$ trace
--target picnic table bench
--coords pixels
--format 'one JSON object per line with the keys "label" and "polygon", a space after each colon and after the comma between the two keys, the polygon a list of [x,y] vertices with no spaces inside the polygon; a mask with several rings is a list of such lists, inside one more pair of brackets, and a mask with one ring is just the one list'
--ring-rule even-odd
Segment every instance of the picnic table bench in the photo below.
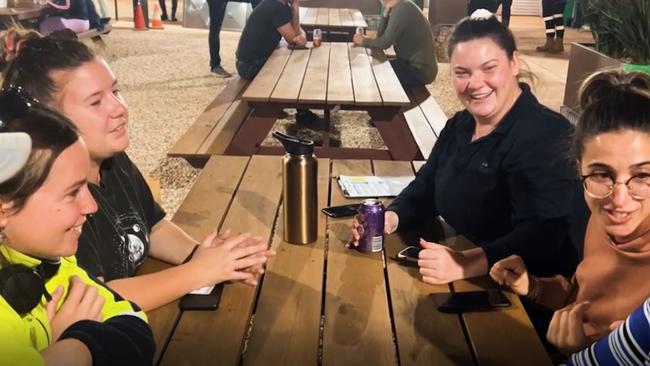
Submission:
{"label": "picnic table bench", "polygon": [[211,155],[218,155],[223,154],[237,131],[250,112],[250,106],[239,98],[250,82],[235,75],[227,83],[224,88],[218,92],[216,97],[199,116],[195,122],[181,137],[167,153],[168,157],[182,157],[195,167],[203,167]]}
{"label": "picnic table bench", "polygon": [[[507,293],[512,306],[501,310],[457,315],[440,313],[429,297],[430,293],[493,288],[497,285],[485,278],[434,286],[422,283],[417,268],[402,265],[389,259],[418,236],[417,232],[386,236],[384,252],[363,254],[343,247],[350,235],[350,219],[331,219],[319,213],[317,242],[306,245],[293,245],[282,241],[281,172],[281,156],[212,156],[172,220],[197,239],[205,237],[214,228],[230,228],[235,232],[248,231],[262,235],[278,254],[269,261],[263,278],[256,288],[237,283],[226,283],[217,311],[179,311],[177,301],[148,313],[157,344],[155,364],[160,365],[400,365],[551,365],[550,361],[517,296]],[[318,207],[355,202],[343,197],[333,177],[341,174],[360,175],[413,175],[416,166],[409,162],[318,159]],[[461,237],[449,237],[444,242],[457,248],[465,248],[472,245]],[[165,268],[166,264],[148,259],[143,266],[144,272]]]}

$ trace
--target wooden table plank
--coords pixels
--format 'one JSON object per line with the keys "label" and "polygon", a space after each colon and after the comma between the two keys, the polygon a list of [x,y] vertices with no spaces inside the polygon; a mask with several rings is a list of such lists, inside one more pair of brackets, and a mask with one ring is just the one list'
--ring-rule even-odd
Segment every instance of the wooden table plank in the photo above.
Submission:
{"label": "wooden table plank", "polygon": [[339,14],[342,26],[354,26],[355,24],[353,19],[352,14],[350,9],[340,9]]}
{"label": "wooden table plank", "polygon": [[305,75],[305,71],[310,57],[311,49],[299,49],[297,50],[293,50],[284,70],[281,75],[275,88],[269,100],[273,102],[297,102],[300,91],[303,84],[303,79]]}
{"label": "wooden table plank", "polygon": [[372,69],[369,56],[367,54],[365,48],[355,46],[351,43],[348,44],[355,102],[356,105],[382,105],[382,100]]}
{"label": "wooden table plank", "polygon": [[[533,327],[518,296],[508,292],[504,292],[513,305],[509,308],[485,312],[476,312],[464,313],[462,316],[466,325],[468,335],[475,350],[480,365],[488,365],[497,364],[507,366],[521,365],[522,360],[526,360],[526,365],[550,366],[552,363]],[[488,276],[484,277],[454,282],[453,286],[456,291],[468,291],[495,288],[499,287]],[[466,239],[457,237],[446,243],[456,250],[461,250],[473,247]],[[507,358],[502,355],[509,354]]]}
{"label": "wooden table plank", "polygon": [[[177,211],[172,221],[197,240],[201,240],[214,229],[219,227],[226,211],[232,199],[232,194],[240,181],[249,159],[248,157],[218,156],[210,159],[199,175],[192,188]],[[156,346],[155,364],[159,359],[165,345],[170,337],[180,313],[177,300],[158,309],[148,312],[149,323],[152,329]],[[171,267],[169,264],[148,258],[138,272],[138,275],[156,272]]]}
{"label": "wooden table plank", "polygon": [[299,103],[321,103],[327,99],[328,72],[330,57],[330,43],[322,43],[320,47],[312,48],[311,53],[300,92],[299,99]]}
{"label": "wooden table plank", "polygon": [[274,51],[246,90],[242,95],[242,99],[248,101],[268,101],[280,77],[291,54],[291,50],[284,48],[279,48]]}
{"label": "wooden table plank", "polygon": [[304,18],[305,19],[301,18],[301,24],[309,25],[313,25],[317,23],[318,9],[319,8],[304,8],[307,9]]}
{"label": "wooden table plank", "polygon": [[390,63],[387,59],[379,59],[371,56],[372,50],[366,49],[368,55],[370,55],[372,68],[384,105],[391,106],[408,105],[410,102],[408,95],[402,86]]}
{"label": "wooden table plank", "polygon": [[[189,311],[183,313],[160,365],[208,365],[217,362],[221,365],[238,365],[257,290],[241,283],[225,284],[218,311]],[[280,200],[282,187],[281,170],[281,156],[252,156],[243,179],[239,185],[222,227],[231,229],[235,232],[250,232],[270,238]],[[197,348],[199,339],[203,347]]]}
{"label": "wooden table plank", "polygon": [[[328,230],[329,234],[325,299],[325,320],[323,338],[323,365],[393,365],[397,362],[392,336],[382,258],[382,253],[362,253],[344,248],[344,244],[349,240],[351,219],[328,219]],[[332,175],[347,174],[371,174],[370,162],[366,161],[333,161]],[[341,190],[332,188],[330,204],[334,205],[350,202],[342,197]]]}
{"label": "wooden table plank", "polygon": [[328,79],[327,100],[329,104],[354,104],[354,94],[348,49],[347,43],[331,43],[330,62]]}
{"label": "wooden table plank", "polygon": [[[446,285],[430,285],[422,282],[417,266],[404,265],[390,259],[386,260],[395,329],[400,361],[400,365],[473,365],[473,358],[464,335],[461,322],[458,315],[439,313],[430,297],[428,293],[448,293],[450,288]],[[413,175],[413,168],[409,162],[384,161],[373,161],[375,175]],[[393,234],[385,237],[385,256],[389,258],[395,257],[398,251],[402,249],[407,245],[417,245],[417,236],[408,237],[401,234]]]}
{"label": "wooden table plank", "polygon": [[[317,365],[320,335],[321,309],[324,262],[324,246],[326,230],[326,220],[324,215],[318,212],[318,238],[315,244],[300,245],[290,244],[282,240],[282,207],[277,225],[280,229],[275,232],[272,246],[278,252],[277,256],[271,259],[267,267],[257,306],[253,327],[244,357],[244,365]],[[319,159],[318,164],[318,208],[327,207],[330,162],[326,159]]]}
{"label": "wooden table plank", "polygon": [[319,25],[329,25],[329,9],[327,8],[318,8],[318,15],[316,20],[316,24]]}
{"label": "wooden table plank", "polygon": [[341,21],[339,13],[340,13],[340,9],[330,8],[329,11],[329,25],[332,26],[341,26]]}
{"label": "wooden table plank", "polygon": [[354,26],[357,27],[362,27],[366,28],[368,27],[367,23],[363,17],[362,13],[358,10],[352,8],[351,13],[352,18],[354,21]]}

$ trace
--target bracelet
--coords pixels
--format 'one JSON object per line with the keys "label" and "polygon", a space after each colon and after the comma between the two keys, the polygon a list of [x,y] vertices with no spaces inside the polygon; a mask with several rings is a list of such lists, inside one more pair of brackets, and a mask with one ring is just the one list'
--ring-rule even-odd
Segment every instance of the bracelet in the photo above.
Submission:
{"label": "bracelet", "polygon": [[192,249],[190,253],[182,263],[184,264],[190,261],[197,250],[199,248],[200,244],[196,244],[193,249]]}
{"label": "bracelet", "polygon": [[534,302],[538,299],[541,291],[541,288],[539,280],[536,276],[530,275],[529,276],[529,289],[528,293],[525,297]]}

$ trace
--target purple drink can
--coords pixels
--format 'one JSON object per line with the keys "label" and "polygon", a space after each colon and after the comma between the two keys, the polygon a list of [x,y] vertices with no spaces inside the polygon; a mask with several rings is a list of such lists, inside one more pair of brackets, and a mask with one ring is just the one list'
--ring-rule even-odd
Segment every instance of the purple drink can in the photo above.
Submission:
{"label": "purple drink can", "polygon": [[376,199],[367,199],[362,202],[359,211],[360,224],[359,231],[361,237],[359,241],[359,249],[365,252],[377,252],[381,251],[383,247],[384,231],[384,207],[381,201]]}

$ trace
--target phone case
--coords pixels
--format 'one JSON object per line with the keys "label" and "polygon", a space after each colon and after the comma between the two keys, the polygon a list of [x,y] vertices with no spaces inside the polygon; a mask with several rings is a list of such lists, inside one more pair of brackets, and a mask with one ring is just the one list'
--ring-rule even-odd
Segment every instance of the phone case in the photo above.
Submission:
{"label": "phone case", "polygon": [[323,213],[330,217],[336,218],[353,216],[357,214],[360,204],[350,204],[348,205],[334,206],[322,208],[321,210]]}
{"label": "phone case", "polygon": [[180,309],[185,310],[214,310],[218,309],[219,304],[221,295],[223,288],[223,284],[219,284],[214,286],[214,287],[210,293],[206,295],[196,294],[187,294],[182,297],[179,303]]}
{"label": "phone case", "polygon": [[441,293],[431,294],[433,300],[440,312],[447,313],[457,313],[492,310],[511,306],[510,301],[498,290],[488,290],[486,291],[456,292],[457,293]]}

